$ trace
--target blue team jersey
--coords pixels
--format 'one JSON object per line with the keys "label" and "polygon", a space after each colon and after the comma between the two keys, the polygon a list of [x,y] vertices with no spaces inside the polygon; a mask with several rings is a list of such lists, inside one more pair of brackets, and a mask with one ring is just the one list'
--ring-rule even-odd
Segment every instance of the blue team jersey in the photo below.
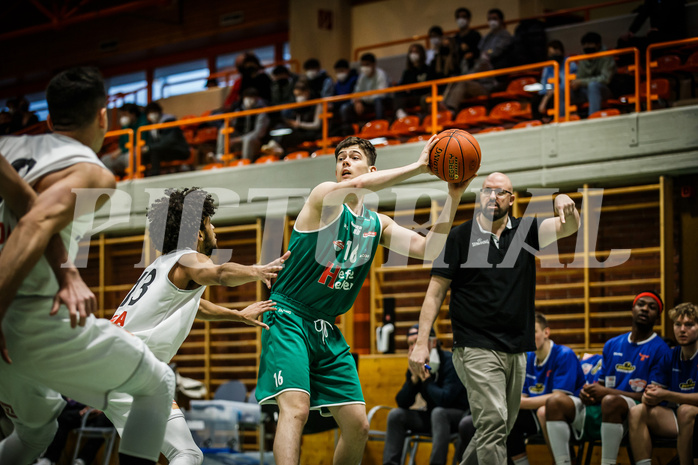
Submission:
{"label": "blue team jersey", "polygon": [[600,377],[603,358],[601,354],[586,354],[580,361],[581,366],[584,374],[586,383],[592,384],[598,381]]}
{"label": "blue team jersey", "polygon": [[629,392],[642,392],[650,381],[657,378],[661,369],[663,359],[671,352],[665,341],[655,333],[649,338],[639,343],[630,342],[630,333],[626,333],[610,340],[604,345],[602,365],[599,376],[599,381],[603,381],[605,386],[611,388]]}
{"label": "blue team jersey", "polygon": [[676,345],[665,358],[662,363],[662,369],[658,371],[657,377],[650,380],[654,383],[658,384],[673,391],[687,394],[697,392],[696,387],[696,382],[698,378],[698,351],[688,360],[683,360],[681,356],[681,347]]}
{"label": "blue team jersey", "polygon": [[540,365],[536,364],[536,352],[528,352],[527,356],[526,375],[523,390],[523,394],[533,397],[551,393],[555,391],[561,391],[570,394],[576,394],[583,386],[585,381],[584,374],[576,354],[569,347],[554,344],[551,340],[551,348],[547,357]]}

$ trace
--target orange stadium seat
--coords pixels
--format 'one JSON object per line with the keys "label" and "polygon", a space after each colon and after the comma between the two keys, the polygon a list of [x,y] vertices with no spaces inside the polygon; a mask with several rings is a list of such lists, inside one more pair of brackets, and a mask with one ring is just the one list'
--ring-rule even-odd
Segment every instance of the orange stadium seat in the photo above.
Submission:
{"label": "orange stadium seat", "polygon": [[409,138],[406,142],[408,143],[417,142],[424,142],[429,140],[431,136],[430,134],[423,134],[415,136]]}
{"label": "orange stadium seat", "polygon": [[384,119],[378,119],[367,122],[361,129],[359,136],[365,139],[369,139],[373,138],[384,137],[390,135],[390,126],[388,121]]}
{"label": "orange stadium seat", "polygon": [[302,159],[311,157],[310,156],[310,154],[306,151],[298,151],[290,153],[284,157],[284,161],[288,161]]}
{"label": "orange stadium seat", "polygon": [[236,167],[243,166],[251,164],[251,160],[247,159],[237,159],[231,161],[228,166],[232,167]]}
{"label": "orange stadium seat", "polygon": [[278,156],[274,155],[264,155],[266,156],[259,157],[255,162],[255,164],[261,164],[272,163],[276,162],[280,160]]}
{"label": "orange stadium seat", "polygon": [[524,87],[528,85],[537,83],[538,81],[536,78],[529,76],[527,77],[523,77],[512,80],[508,85],[506,91],[492,93],[490,96],[491,99],[509,99],[507,100],[531,97],[533,94],[524,90]]}
{"label": "orange stadium seat", "polygon": [[616,109],[606,109],[604,110],[600,110],[591,114],[588,118],[591,119],[608,117],[620,115],[620,110]]}
{"label": "orange stadium seat", "polygon": [[693,72],[693,73],[698,72],[698,52],[693,52],[686,61],[678,70],[682,71]]}
{"label": "orange stadium seat", "polygon": [[201,128],[197,131],[194,143],[197,144],[202,144],[207,142],[216,141],[218,136],[218,128],[214,127],[204,127],[206,128]]}
{"label": "orange stadium seat", "polygon": [[505,130],[505,128],[501,126],[494,126],[482,130],[478,132],[478,134],[503,131]]}
{"label": "orange stadium seat", "polygon": [[487,118],[487,114],[485,106],[474,106],[463,109],[459,112],[454,121],[444,125],[450,128],[455,128],[464,129],[478,125],[484,122]]}
{"label": "orange stadium seat", "polygon": [[415,115],[409,115],[398,119],[394,121],[390,128],[390,135],[398,137],[401,136],[408,136],[417,133],[421,130],[420,125],[420,118]]}
{"label": "orange stadium seat", "polygon": [[[452,120],[452,116],[450,111],[441,111],[437,113],[437,124],[444,127],[448,125]],[[422,125],[422,130],[427,133],[435,133],[432,127],[432,120],[431,113],[424,118]]]}
{"label": "orange stadium seat", "polygon": [[509,102],[504,102],[497,105],[492,109],[487,119],[483,122],[491,124],[499,124],[503,122],[513,122],[519,120],[523,120],[530,119],[532,116],[530,106],[529,104],[523,105],[517,101],[507,101]]}
{"label": "orange stadium seat", "polygon": [[315,157],[327,155],[334,155],[335,151],[335,147],[328,147],[326,148],[317,150],[311,154],[311,157],[315,158]]}
{"label": "orange stadium seat", "polygon": [[210,163],[204,166],[203,166],[202,170],[212,170],[217,169],[224,168],[224,164],[222,163]]}
{"label": "orange stadium seat", "polygon": [[543,123],[539,120],[529,120],[531,121],[526,121],[520,122],[513,126],[513,129],[526,128],[534,127],[543,125],[541,124]]}

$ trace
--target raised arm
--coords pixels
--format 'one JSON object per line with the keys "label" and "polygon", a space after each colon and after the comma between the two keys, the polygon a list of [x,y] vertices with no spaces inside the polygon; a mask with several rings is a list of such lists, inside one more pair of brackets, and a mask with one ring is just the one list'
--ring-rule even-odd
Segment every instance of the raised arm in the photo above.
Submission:
{"label": "raised arm", "polygon": [[184,277],[184,282],[193,281],[200,285],[221,285],[232,287],[259,280],[264,282],[270,288],[272,279],[276,278],[279,271],[283,269],[283,264],[291,254],[287,251],[283,256],[265,265],[254,265],[248,266],[230,262],[219,265],[214,264],[210,257],[199,253],[184,254],[180,259],[175,274],[182,273]]}
{"label": "raised arm", "polygon": [[201,320],[212,321],[228,321],[241,322],[251,326],[259,326],[268,330],[269,327],[257,319],[261,314],[276,309],[274,302],[268,301],[257,302],[241,310],[235,310],[220,306],[201,298],[196,318]]}
{"label": "raised arm", "polygon": [[[79,163],[59,172],[48,175],[41,180],[46,187],[37,197],[29,210],[19,221],[16,227],[7,239],[3,251],[0,255],[0,321],[1,321],[21,284],[45,251],[51,237],[57,234],[75,218],[89,212],[87,211],[76,211],[76,197],[72,190],[76,188],[112,188],[116,185],[112,174],[98,165],[87,163]],[[4,339],[0,332],[0,349],[5,360],[9,362]],[[7,174],[5,169],[0,176],[0,184],[5,188]]]}
{"label": "raised arm", "polygon": [[382,245],[396,252],[410,257],[427,260],[433,260],[439,255],[445,244],[453,222],[458,205],[465,190],[475,176],[459,184],[448,183],[449,194],[443,209],[436,221],[426,236],[421,235],[398,225],[395,221],[384,215],[380,215],[383,226],[381,238]]}
{"label": "raised arm", "polygon": [[418,339],[409,358],[410,369],[415,373],[419,373],[421,379],[425,379],[427,375],[424,365],[429,359],[429,352],[428,345],[429,333],[442,305],[443,301],[450,286],[451,280],[440,276],[432,275],[426,294],[424,302],[420,311]]}
{"label": "raised arm", "polygon": [[560,194],[555,198],[554,205],[554,211],[557,216],[543,220],[539,228],[539,245],[542,248],[564,237],[571,235],[579,229],[580,218],[574,202],[567,194]]}

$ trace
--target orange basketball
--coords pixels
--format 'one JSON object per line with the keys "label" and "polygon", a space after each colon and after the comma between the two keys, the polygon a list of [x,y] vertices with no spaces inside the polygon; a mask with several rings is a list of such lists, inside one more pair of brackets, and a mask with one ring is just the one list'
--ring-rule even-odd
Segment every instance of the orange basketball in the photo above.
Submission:
{"label": "orange basketball", "polygon": [[430,151],[429,160],[430,169],[440,178],[450,183],[459,183],[476,174],[481,164],[481,149],[475,138],[469,133],[463,130],[455,129],[449,129],[437,134],[438,141]]}

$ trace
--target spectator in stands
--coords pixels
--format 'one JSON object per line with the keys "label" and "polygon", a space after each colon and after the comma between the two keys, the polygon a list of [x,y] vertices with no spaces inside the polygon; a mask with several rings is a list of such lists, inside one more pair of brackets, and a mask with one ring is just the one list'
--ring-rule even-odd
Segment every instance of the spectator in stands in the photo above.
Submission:
{"label": "spectator in stands", "polygon": [[[549,82],[554,76],[554,68],[550,66],[543,69],[541,80],[542,89],[539,91],[537,104],[533,107],[538,110],[536,114],[534,111],[534,118],[548,119],[548,109],[553,107],[554,103],[554,85]],[[560,40],[553,40],[548,43],[548,59],[556,61],[559,66],[559,115],[564,117],[565,111],[564,101],[565,97],[565,69],[564,65],[566,60],[564,46]],[[572,62],[570,66],[570,72],[576,73],[576,62]]]}
{"label": "spectator in stands", "polygon": [[[67,443],[68,437],[71,431],[81,426],[84,415],[89,414],[87,422],[88,426],[95,427],[109,427],[113,426],[112,424],[101,411],[93,410],[88,413],[89,407],[68,398],[63,397],[67,402],[65,407],[58,417],[58,429],[51,443],[42,457],[35,462],[36,465],[54,465],[58,463]],[[104,441],[104,437],[90,437],[84,444],[76,459],[71,465],[90,465],[96,456]]]}
{"label": "spectator in stands", "polygon": [[[403,72],[398,85],[416,84],[432,80],[437,77],[429,66],[426,65],[426,55],[424,47],[420,44],[416,43],[409,46],[407,57],[406,68]],[[431,95],[431,90],[428,86],[423,88],[415,89],[396,93],[395,98],[396,118],[401,118],[407,116],[405,109],[409,107],[420,106],[422,114],[427,112],[426,103],[426,96]]]}
{"label": "spectator in stands", "polygon": [[452,44],[451,40],[445,37],[441,26],[432,26],[428,31],[430,47],[427,53],[427,63],[431,68],[434,74],[440,78],[452,76],[456,74],[458,68],[454,62],[454,54],[451,49]]}
{"label": "spectator in stands", "polygon": [[333,96],[334,86],[331,77],[329,77],[325,70],[321,69],[320,61],[314,58],[310,58],[304,62],[303,68],[310,88],[312,98],[323,98]]}
{"label": "spectator in stands", "polygon": [[459,74],[467,74],[473,70],[476,62],[480,55],[479,44],[482,38],[480,33],[475,30],[470,28],[471,22],[471,12],[466,8],[462,7],[455,10],[455,16],[458,29],[452,40],[454,44],[455,62],[459,70]]}
{"label": "spectator in stands", "polygon": [[[578,63],[576,79],[570,82],[570,88],[572,100],[576,105],[589,101],[588,115],[602,109],[602,101],[611,97],[609,85],[616,71],[615,59],[611,56],[603,57],[580,61]],[[602,45],[601,36],[594,32],[588,32],[582,37],[581,42],[584,54],[592,54],[606,49]]]}
{"label": "spectator in stands", "polygon": [[[142,164],[151,164],[151,170],[146,175],[160,175],[160,163],[168,161],[189,159],[190,153],[190,148],[180,127],[169,127],[169,128],[153,129],[143,132],[143,139],[145,144],[142,148]],[[145,107],[145,113],[149,124],[153,124],[171,122],[176,120],[175,116],[163,113],[162,107],[156,102],[152,102]]]}
{"label": "spectator in stands", "polygon": [[[680,464],[693,463],[694,452],[693,447],[694,423],[698,414],[698,397],[696,387],[698,376],[698,367],[695,362],[695,357],[698,352],[698,306],[686,301],[668,312],[673,322],[673,329],[678,345],[673,348],[663,363],[657,378],[652,378],[652,384],[648,385],[642,397],[642,402],[631,409],[628,419],[629,429],[629,438],[636,465],[651,465],[652,447],[652,436],[671,438],[678,437],[677,446]],[[658,405],[667,401],[668,405]]]}
{"label": "spectator in stands", "polygon": [[38,118],[35,113],[29,110],[29,102],[23,95],[6,103],[12,117],[10,129],[10,133],[17,132],[34,125],[38,123]]}
{"label": "spectator in stands", "polygon": [[[409,431],[413,434],[419,433],[432,436],[432,449],[429,465],[446,465],[450,435],[456,432],[460,420],[467,412],[469,408],[465,389],[459,379],[452,362],[452,353],[441,349],[440,344],[432,328],[429,335],[429,348],[431,352],[429,364],[431,369],[423,381],[418,374],[408,368],[405,382],[396,396],[397,408],[391,410],[388,415],[383,460],[383,465],[396,465],[400,463],[404,440]],[[411,354],[417,339],[419,325],[415,324],[407,332],[408,354]],[[420,394],[427,406],[417,410],[411,409]]]}
{"label": "spectator in stands", "polygon": [[[384,114],[385,94],[377,94],[354,99],[342,105],[341,109],[342,119],[345,125],[353,123],[357,120],[357,117],[366,117],[370,111],[374,111],[376,120],[384,118]],[[371,53],[364,53],[360,59],[360,73],[355,90],[356,93],[367,91],[384,89],[389,86],[387,75],[384,71],[376,66],[376,57]]]}
{"label": "spectator in stands", "polygon": [[[278,143],[288,152],[293,148],[298,147],[302,142],[318,140],[322,135],[322,121],[319,116],[322,110],[321,105],[312,105],[304,107],[299,107],[288,111],[290,112],[285,118],[285,125],[293,131],[289,134],[283,135]],[[294,85],[294,98],[297,103],[301,103],[310,99],[312,94],[307,79],[302,78]]]}
{"label": "spectator in stands", "polygon": [[652,330],[663,309],[662,299],[656,293],[648,291],[637,294],[632,304],[632,331],[613,338],[604,345],[602,366],[598,374],[598,382],[585,385],[577,397],[556,393],[546,401],[545,412],[549,442],[556,464],[570,464],[569,450],[570,424],[577,438],[602,440],[601,465],[616,464],[620,444],[625,432],[624,424],[629,412],[641,399],[645,388],[661,368],[663,359],[670,354],[669,346]]}
{"label": "spectator in stands", "polygon": [[344,95],[353,93],[358,79],[358,74],[355,69],[351,68],[348,61],[345,59],[339,59],[334,66],[335,76],[336,80],[334,86],[334,95]]}
{"label": "spectator in stands", "polygon": [[515,465],[528,464],[528,460],[526,452],[526,438],[545,430],[545,403],[555,392],[570,396],[576,395],[585,383],[585,377],[578,359],[573,350],[563,345],[557,345],[549,338],[550,330],[546,317],[542,313],[536,312],[535,319],[535,340],[536,350],[527,354],[526,374],[519,413],[513,428],[507,439],[507,448],[508,456]]}
{"label": "spectator in stands", "polygon": [[[260,149],[268,137],[269,124],[270,124],[269,116],[265,113],[261,113],[253,115],[239,116],[233,120],[231,124],[234,129],[234,133],[230,140],[230,145],[231,151],[241,150],[242,154],[242,158],[254,161],[258,155]],[[242,111],[265,107],[264,101],[260,98],[259,93],[255,87],[249,87],[242,94],[242,100],[240,104],[233,109],[233,111]],[[224,145],[223,134],[219,132],[218,145],[218,153],[223,155],[224,149]]]}
{"label": "spectator in stands", "polygon": [[242,81],[243,63],[248,52],[244,52],[236,56],[234,67],[240,75],[233,83],[227,96],[222,108],[213,111],[212,114],[217,114],[224,113],[231,110],[238,102],[240,97]]}
{"label": "spectator in stands", "polygon": [[12,115],[7,111],[2,111],[0,114],[0,135],[5,135],[10,134],[12,118]]}
{"label": "spectator in stands", "polygon": [[[641,50],[641,55],[644,59],[644,51],[649,44],[681,39],[687,37],[686,24],[685,0],[645,0],[643,4],[636,9],[637,14],[629,28],[618,40],[618,48],[637,47]],[[646,36],[640,36],[636,35],[648,18],[650,21],[649,30]]]}
{"label": "spectator in stands", "polygon": [[508,67],[512,65],[512,59],[511,55],[513,42],[513,38],[506,28],[504,22],[504,14],[500,9],[494,8],[488,11],[487,19],[489,27],[489,32],[481,40],[479,44],[480,58],[475,70],[479,71],[484,71],[488,69],[500,69]]}
{"label": "spectator in stands", "polygon": [[258,57],[254,53],[248,52],[244,56],[241,71],[241,81],[240,94],[243,95],[246,89],[251,88],[256,89],[259,97],[267,103],[271,100],[271,78],[264,70]]}
{"label": "spectator in stands", "polygon": [[[124,175],[125,171],[129,164],[130,149],[125,146],[129,143],[129,135],[123,135],[119,137],[119,144],[117,149],[102,156],[101,160],[107,168],[117,175]],[[129,129],[133,130],[135,139],[135,134],[138,128],[148,123],[146,117],[142,114],[139,106],[132,103],[124,103],[118,112],[119,116],[119,123],[122,129]]]}
{"label": "spectator in stands", "polygon": [[298,76],[290,71],[285,65],[278,65],[271,72],[272,77],[271,88],[271,99],[268,103],[272,106],[295,102],[294,93],[294,87],[298,79]]}

